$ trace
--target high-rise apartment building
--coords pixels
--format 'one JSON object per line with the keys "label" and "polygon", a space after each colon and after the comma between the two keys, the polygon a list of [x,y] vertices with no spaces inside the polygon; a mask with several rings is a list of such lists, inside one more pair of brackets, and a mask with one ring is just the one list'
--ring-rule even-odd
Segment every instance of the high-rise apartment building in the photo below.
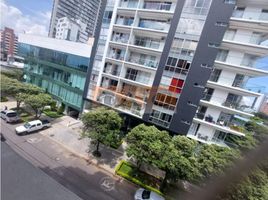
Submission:
{"label": "high-rise apartment building", "polygon": [[78,42],[86,43],[88,40],[88,38],[94,36],[97,22],[99,19],[99,13],[101,5],[101,0],[89,0],[91,1],[85,0],[54,0],[53,4],[53,8],[50,22],[49,33],[49,37],[51,37],[55,38],[57,33],[57,29],[60,27],[57,27],[58,20],[64,17],[67,17],[68,19],[73,21],[81,25],[85,24],[87,26],[84,28],[80,28],[79,33]]}
{"label": "high-rise apartment building", "polygon": [[8,56],[10,56],[12,57],[17,54],[18,37],[15,34],[13,29],[5,27],[3,31],[2,29],[0,32],[0,37],[1,55],[1,60],[7,60]]}
{"label": "high-rise apartment building", "polygon": [[98,46],[92,71],[88,71],[89,83],[85,97],[91,102],[96,102],[110,107],[146,122],[154,124],[176,134],[184,134],[193,139],[209,144],[213,143],[224,146],[228,144],[229,137],[244,136],[243,130],[239,126],[239,118],[253,116],[252,109],[254,103],[259,94],[259,87],[247,85],[249,78],[268,75],[268,72],[264,70],[268,62],[268,2],[264,0],[237,0],[164,0],[151,1],[147,0],[109,0],[106,9],[110,8],[110,12],[104,12],[103,24],[106,35],[105,40],[100,40]]}

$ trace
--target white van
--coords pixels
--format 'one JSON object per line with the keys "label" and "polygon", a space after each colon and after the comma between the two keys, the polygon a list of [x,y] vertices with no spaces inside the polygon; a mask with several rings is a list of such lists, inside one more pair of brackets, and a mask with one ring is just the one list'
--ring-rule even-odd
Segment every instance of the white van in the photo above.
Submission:
{"label": "white van", "polygon": [[1,113],[1,118],[7,122],[7,123],[18,122],[20,121],[20,118],[18,114],[16,114],[18,113],[12,110],[2,110]]}

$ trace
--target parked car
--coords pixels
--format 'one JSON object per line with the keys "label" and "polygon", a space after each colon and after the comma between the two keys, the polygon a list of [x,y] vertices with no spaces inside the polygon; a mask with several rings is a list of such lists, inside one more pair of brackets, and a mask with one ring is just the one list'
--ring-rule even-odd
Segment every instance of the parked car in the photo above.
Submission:
{"label": "parked car", "polygon": [[7,123],[18,122],[20,121],[20,118],[16,111],[10,110],[2,110],[1,113],[1,118],[7,122]]}
{"label": "parked car", "polygon": [[141,188],[137,190],[134,197],[135,200],[165,200],[164,197],[163,197],[156,193],[148,190],[146,190],[142,188]]}
{"label": "parked car", "polygon": [[50,122],[47,120],[36,120],[28,122],[21,126],[20,126],[15,129],[16,133],[16,134],[21,135],[22,135],[36,131],[41,130],[47,128],[51,126]]}

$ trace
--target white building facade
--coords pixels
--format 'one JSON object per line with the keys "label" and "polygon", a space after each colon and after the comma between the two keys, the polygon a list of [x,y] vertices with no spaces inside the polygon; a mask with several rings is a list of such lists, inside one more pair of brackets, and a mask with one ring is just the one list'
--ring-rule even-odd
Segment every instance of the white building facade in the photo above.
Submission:
{"label": "white building facade", "polygon": [[182,134],[204,143],[213,143],[224,146],[228,145],[227,137],[244,136],[243,131],[235,121],[236,117],[251,117],[255,100],[260,94],[259,87],[247,85],[249,78],[268,75],[264,69],[267,65],[268,49],[267,45],[268,21],[267,13],[268,2],[263,0],[254,1],[214,0],[189,0],[181,1],[171,0],[165,1],[159,0],[155,1],[145,0],[114,0],[110,5],[109,22],[105,29],[106,37],[98,51],[102,55],[95,58],[93,71],[89,73],[90,79],[86,99],[108,106],[131,116],[156,125],[176,134]]}

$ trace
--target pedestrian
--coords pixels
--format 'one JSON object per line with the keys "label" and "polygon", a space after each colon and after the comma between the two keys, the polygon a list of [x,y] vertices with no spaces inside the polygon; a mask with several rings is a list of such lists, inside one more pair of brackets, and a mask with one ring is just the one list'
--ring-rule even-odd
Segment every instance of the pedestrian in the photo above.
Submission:
{"label": "pedestrian", "polygon": [[5,105],[4,110],[8,110],[8,107],[6,106]]}

